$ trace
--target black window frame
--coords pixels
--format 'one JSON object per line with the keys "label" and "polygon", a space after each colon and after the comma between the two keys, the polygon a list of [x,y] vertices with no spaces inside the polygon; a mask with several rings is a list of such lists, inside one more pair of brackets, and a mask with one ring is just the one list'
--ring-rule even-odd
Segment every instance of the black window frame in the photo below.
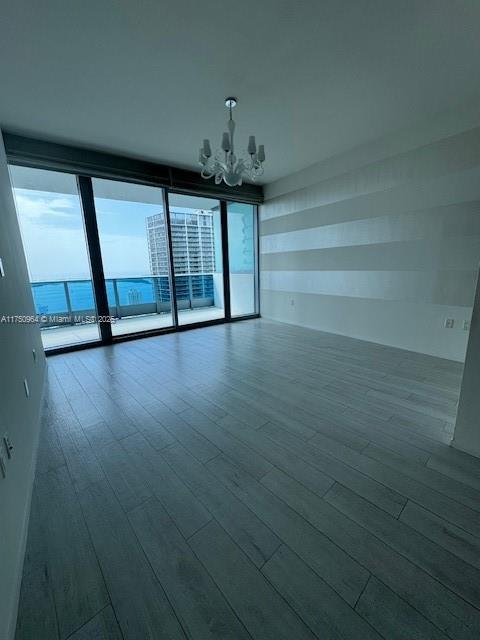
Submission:
{"label": "black window frame", "polygon": [[[90,261],[95,300],[98,316],[109,316],[109,311],[93,191],[92,178],[100,178],[162,188],[168,240],[167,251],[168,255],[172,306],[172,326],[116,336],[112,335],[110,323],[99,323],[100,334],[98,340],[46,349],[47,356],[144,338],[260,317],[259,258],[259,213],[258,206],[263,200],[263,189],[256,185],[244,185],[234,188],[205,181],[196,173],[167,166],[99,152],[3,133],[8,164],[38,169],[56,171],[75,175],[84,219],[87,245]],[[178,311],[176,298],[169,199],[170,194],[176,194],[207,197],[218,200],[220,207],[223,271],[224,308],[226,313],[222,318],[182,325],[178,321]],[[251,204],[254,208],[254,283],[255,313],[231,317],[230,280],[227,208],[229,202]]]}

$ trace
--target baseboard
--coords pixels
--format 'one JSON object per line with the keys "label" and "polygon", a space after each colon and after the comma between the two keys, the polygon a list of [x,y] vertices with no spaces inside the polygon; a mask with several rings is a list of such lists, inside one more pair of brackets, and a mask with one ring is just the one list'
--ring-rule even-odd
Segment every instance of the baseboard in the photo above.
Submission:
{"label": "baseboard", "polygon": [[457,442],[454,437],[449,445],[456,449],[474,457],[480,458],[480,447],[479,449],[471,448],[466,448]]}
{"label": "baseboard", "polygon": [[283,319],[279,319],[272,316],[261,314],[263,319],[291,326],[295,326],[324,333],[343,337],[371,344],[383,346],[411,353],[424,355],[453,362],[459,362],[463,364],[464,360],[450,358],[428,351],[420,351],[383,341],[377,341],[363,337],[356,336],[338,331],[327,330],[318,326],[300,322],[295,322]]}

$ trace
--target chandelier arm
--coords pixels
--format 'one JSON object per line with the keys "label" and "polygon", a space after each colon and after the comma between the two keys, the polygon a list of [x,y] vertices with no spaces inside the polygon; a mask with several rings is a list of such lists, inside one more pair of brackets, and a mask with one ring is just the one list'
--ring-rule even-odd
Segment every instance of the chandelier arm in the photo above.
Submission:
{"label": "chandelier arm", "polygon": [[213,177],[214,174],[215,176],[215,171],[214,169],[210,167],[204,166],[202,170],[201,171],[201,177],[205,179],[209,179]]}

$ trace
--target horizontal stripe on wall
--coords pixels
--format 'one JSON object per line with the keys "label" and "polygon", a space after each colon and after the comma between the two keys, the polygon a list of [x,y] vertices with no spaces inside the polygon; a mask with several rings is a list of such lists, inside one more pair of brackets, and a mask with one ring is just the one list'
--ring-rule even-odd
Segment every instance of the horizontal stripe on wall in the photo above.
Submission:
{"label": "horizontal stripe on wall", "polygon": [[276,204],[275,209],[269,206],[264,209],[263,219],[292,213],[302,208],[309,208],[391,188],[410,181],[423,181],[449,174],[466,170],[480,165],[480,127],[473,129],[435,142],[353,170],[341,175],[323,181],[319,183],[269,201]]}
{"label": "horizontal stripe on wall", "polygon": [[480,166],[466,171],[456,173],[426,181],[410,183],[391,189],[382,190],[323,205],[318,205],[308,208],[298,201],[299,208],[294,212],[281,216],[282,202],[290,199],[291,195],[284,196],[281,200],[277,199],[264,203],[261,208],[262,219],[261,234],[265,235],[333,224],[351,220],[358,220],[380,216],[402,214],[463,204],[480,200]]}
{"label": "horizontal stripe on wall", "polygon": [[370,271],[379,270],[383,271],[394,270],[458,270],[471,271],[473,265],[477,264],[480,254],[480,234],[472,237],[452,237],[439,240],[421,240],[406,242],[394,242],[298,251],[268,253],[261,255],[261,269],[269,271],[314,270],[325,271],[338,270],[342,271],[353,270]]}
{"label": "horizontal stripe on wall", "polygon": [[399,241],[437,238],[438,240],[454,236],[463,236],[480,235],[480,202],[476,202],[396,216],[386,216],[353,221],[271,235],[262,236],[260,245],[262,254],[277,252],[294,251],[334,247],[370,244]]}
{"label": "horizontal stripe on wall", "polygon": [[261,288],[267,290],[327,295],[389,300],[399,300],[437,304],[471,307],[473,303],[474,288],[477,274],[476,270],[466,271],[269,271],[261,270]]}
{"label": "horizontal stripe on wall", "polygon": [[[359,154],[355,152],[323,162],[320,168],[308,169],[266,190],[266,199],[260,210],[261,312],[263,316],[402,347],[462,360],[469,332],[445,332],[444,323],[450,309],[461,309],[462,316],[470,316],[480,261],[480,126],[425,144],[379,159],[377,141]],[[296,306],[297,298],[302,300],[303,312],[309,316],[308,324]],[[415,318],[408,317],[404,308],[415,304]],[[411,328],[410,337],[404,330],[405,323]],[[388,324],[379,324],[378,315]],[[314,182],[315,170],[320,179]],[[433,347],[432,334],[437,342]]]}

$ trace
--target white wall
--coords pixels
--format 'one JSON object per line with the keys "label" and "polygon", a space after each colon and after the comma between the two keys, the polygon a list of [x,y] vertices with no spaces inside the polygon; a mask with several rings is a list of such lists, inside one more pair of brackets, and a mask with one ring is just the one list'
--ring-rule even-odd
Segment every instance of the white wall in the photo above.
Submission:
{"label": "white wall", "polygon": [[470,454],[480,457],[480,367],[480,278],[477,283],[475,300],[465,362],[454,436],[452,442],[453,446]]}
{"label": "white wall", "polygon": [[[425,123],[320,163],[265,187],[265,204],[261,206],[261,312],[264,317],[457,360],[464,360],[468,332],[462,326],[471,316],[477,270],[480,259],[480,104],[471,104]],[[446,317],[456,320],[453,330],[444,327]]]}
{"label": "white wall", "polygon": [[[7,475],[5,479],[0,476],[0,638],[8,640],[14,635],[18,597],[21,575],[39,431],[39,420],[45,373],[45,359],[38,328],[32,324],[11,324],[0,321],[0,439],[7,430],[15,447],[12,459],[7,461]],[[27,271],[10,185],[2,139],[0,134],[0,257],[4,264],[5,277],[0,279],[0,320],[6,315],[32,315],[34,311]],[[27,378],[31,397],[26,397],[23,384]],[[33,360],[32,351],[35,347],[38,361]],[[2,442],[0,449],[5,453]]]}

